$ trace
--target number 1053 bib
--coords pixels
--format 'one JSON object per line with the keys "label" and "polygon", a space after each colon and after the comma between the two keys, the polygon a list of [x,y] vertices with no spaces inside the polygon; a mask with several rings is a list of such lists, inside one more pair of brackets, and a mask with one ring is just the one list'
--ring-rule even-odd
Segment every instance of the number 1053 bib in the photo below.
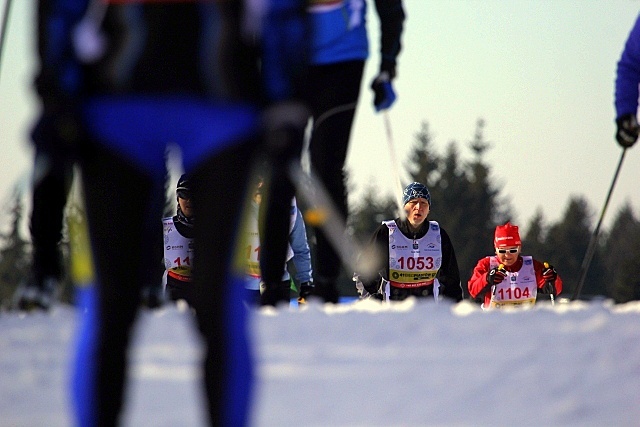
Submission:
{"label": "number 1053 bib", "polygon": [[435,279],[442,262],[441,236],[439,225],[436,221],[429,221],[429,231],[420,239],[411,239],[403,235],[398,229],[395,221],[385,221],[384,223],[389,229],[389,279],[391,286],[402,288],[413,288],[431,285]]}

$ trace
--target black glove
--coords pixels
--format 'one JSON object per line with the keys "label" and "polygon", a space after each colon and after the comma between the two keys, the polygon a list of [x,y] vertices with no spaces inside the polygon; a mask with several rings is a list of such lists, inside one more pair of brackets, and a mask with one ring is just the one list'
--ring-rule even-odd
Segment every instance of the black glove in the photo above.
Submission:
{"label": "black glove", "polygon": [[306,303],[308,297],[314,293],[314,287],[313,283],[308,282],[305,282],[301,283],[299,292],[298,303]]}
{"label": "black glove", "polygon": [[545,268],[542,274],[545,281],[551,281],[555,282],[555,281],[557,277],[557,272],[553,266],[547,263],[544,264]]}
{"label": "black glove", "polygon": [[628,148],[634,145],[638,138],[640,132],[640,128],[635,114],[631,113],[620,116],[616,121],[617,127],[616,139],[621,147]]}
{"label": "black glove", "polygon": [[494,268],[489,271],[486,277],[487,281],[487,282],[490,286],[494,286],[502,282],[506,277],[506,271],[502,265],[497,268]]}
{"label": "black glove", "polygon": [[553,266],[547,263],[544,263],[545,268],[542,273],[545,282],[544,286],[540,289],[541,293],[545,294],[556,295],[555,284],[557,277],[557,272]]}
{"label": "black glove", "polygon": [[387,72],[382,72],[372,81],[371,88],[374,93],[374,105],[376,112],[390,108],[395,101],[397,97],[392,86],[390,74]]}

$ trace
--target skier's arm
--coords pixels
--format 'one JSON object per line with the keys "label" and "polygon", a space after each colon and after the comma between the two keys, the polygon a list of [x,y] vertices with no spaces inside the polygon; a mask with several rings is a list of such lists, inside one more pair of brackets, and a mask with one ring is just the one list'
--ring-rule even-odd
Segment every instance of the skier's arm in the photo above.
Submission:
{"label": "skier's arm", "polygon": [[401,49],[401,38],[403,31],[403,25],[405,17],[402,0],[376,0],[375,3],[376,10],[379,17],[381,38],[380,42],[381,52],[380,73],[387,72],[391,80],[396,76],[396,61]]}
{"label": "skier's arm", "polygon": [[629,35],[617,66],[617,75],[615,89],[615,103],[617,118],[627,114],[631,114],[635,115],[637,113],[639,92],[638,86],[640,82],[640,15],[636,21],[634,26]]}
{"label": "skier's arm", "polygon": [[[540,289],[544,288],[546,281],[543,276],[543,272],[545,268],[543,263],[539,261],[534,259],[533,261],[535,274],[536,278],[537,287]],[[562,292],[563,284],[561,277],[557,275],[554,283],[555,289],[555,295],[558,295]]]}
{"label": "skier's arm", "polygon": [[478,262],[474,268],[471,279],[468,282],[468,288],[471,298],[477,298],[482,296],[490,289],[490,285],[487,282],[487,274],[489,270],[490,265],[488,257],[485,257],[478,261]]}
{"label": "skier's arm", "polygon": [[461,286],[459,270],[454,248],[448,235],[444,229],[440,228],[441,235],[442,253],[443,257],[442,264],[438,273],[438,280],[441,285],[440,290],[441,294],[457,302],[461,301],[463,297],[463,292]]}
{"label": "skier's arm", "polygon": [[46,113],[58,113],[60,109],[68,107],[65,103],[69,102],[70,98],[78,96],[82,86],[82,67],[76,58],[73,42],[73,31],[86,12],[88,0],[39,0],[38,5],[38,50],[40,65],[35,83],[37,92],[41,98]]}
{"label": "skier's arm", "polygon": [[295,266],[296,272],[296,278],[299,283],[312,282],[312,271],[310,250],[307,239],[306,233],[306,229],[301,212],[297,207],[296,219],[289,237],[289,242],[293,252],[293,256],[292,260]]}
{"label": "skier's arm", "polygon": [[309,39],[307,32],[306,0],[272,0],[262,27],[262,49],[263,53],[261,64],[267,102],[272,103],[302,99],[305,84],[304,79],[307,62],[306,54],[309,50],[307,46]]}

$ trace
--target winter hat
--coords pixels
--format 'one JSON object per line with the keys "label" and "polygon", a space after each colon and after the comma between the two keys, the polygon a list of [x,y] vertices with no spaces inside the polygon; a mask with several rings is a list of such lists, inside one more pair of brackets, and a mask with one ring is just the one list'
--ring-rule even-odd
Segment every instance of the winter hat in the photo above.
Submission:
{"label": "winter hat", "polygon": [[497,226],[495,232],[494,243],[494,247],[498,248],[501,247],[517,246],[521,246],[521,241],[518,230],[518,227],[510,224],[508,221],[506,224]]}
{"label": "winter hat", "polygon": [[183,199],[187,199],[191,197],[192,193],[192,189],[191,184],[189,178],[187,174],[182,174],[177,183],[176,194],[180,197],[181,193],[184,196]]}
{"label": "winter hat", "polygon": [[422,198],[426,199],[431,207],[431,197],[429,191],[426,186],[422,184],[417,182],[413,182],[404,189],[402,198],[403,206],[413,199]]}

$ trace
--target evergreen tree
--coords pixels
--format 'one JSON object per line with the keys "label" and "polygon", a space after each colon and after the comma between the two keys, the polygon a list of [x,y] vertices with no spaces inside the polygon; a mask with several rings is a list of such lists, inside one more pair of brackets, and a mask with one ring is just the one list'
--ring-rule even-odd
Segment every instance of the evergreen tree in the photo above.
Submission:
{"label": "evergreen tree", "polygon": [[[570,199],[567,208],[561,221],[553,225],[549,229],[546,241],[549,257],[540,261],[547,261],[555,266],[563,279],[564,285],[563,295],[568,297],[572,295],[577,285],[580,275],[582,263],[587,250],[591,235],[590,215],[586,199],[581,196],[575,196]],[[585,296],[594,295],[605,295],[606,291],[601,279],[601,262],[598,256],[593,257],[581,294]]]}
{"label": "evergreen tree", "polygon": [[526,235],[522,237],[523,249],[527,254],[530,254],[537,259],[549,259],[550,255],[549,249],[545,242],[546,230],[544,222],[544,215],[541,209],[539,207],[528,225]]}
{"label": "evergreen tree", "polygon": [[449,234],[455,249],[461,276],[463,291],[468,295],[466,284],[478,259],[491,253],[493,232],[497,223],[503,223],[510,215],[511,208],[508,200],[501,200],[499,196],[500,188],[493,183],[490,176],[491,168],[486,164],[484,157],[491,145],[484,139],[484,121],[480,119],[477,123],[474,136],[469,145],[474,155],[472,162],[463,163],[455,141],[450,142],[443,157],[437,154],[432,147],[432,140],[427,123],[423,123],[421,130],[416,136],[416,142],[411,152],[408,170],[414,180],[425,184],[429,188],[432,198],[432,205],[429,219],[438,221]]}
{"label": "evergreen tree", "polygon": [[604,244],[604,250],[602,255],[606,290],[608,296],[612,297],[618,304],[634,300],[640,299],[640,244],[640,222],[635,218],[632,206],[628,203],[619,210]]}
{"label": "evergreen tree", "polygon": [[365,188],[363,196],[352,210],[348,223],[348,227],[351,233],[357,238],[359,242],[368,242],[379,225],[383,221],[396,217],[396,206],[392,197],[379,198],[379,191],[371,184]]}
{"label": "evergreen tree", "polygon": [[0,249],[0,308],[6,309],[11,306],[13,296],[20,282],[27,278],[29,267],[29,243],[20,235],[20,227],[22,223],[23,213],[23,205],[20,191],[15,190],[12,197],[13,201],[11,211],[11,225],[8,232],[0,234],[0,238],[2,241],[2,249]]}

